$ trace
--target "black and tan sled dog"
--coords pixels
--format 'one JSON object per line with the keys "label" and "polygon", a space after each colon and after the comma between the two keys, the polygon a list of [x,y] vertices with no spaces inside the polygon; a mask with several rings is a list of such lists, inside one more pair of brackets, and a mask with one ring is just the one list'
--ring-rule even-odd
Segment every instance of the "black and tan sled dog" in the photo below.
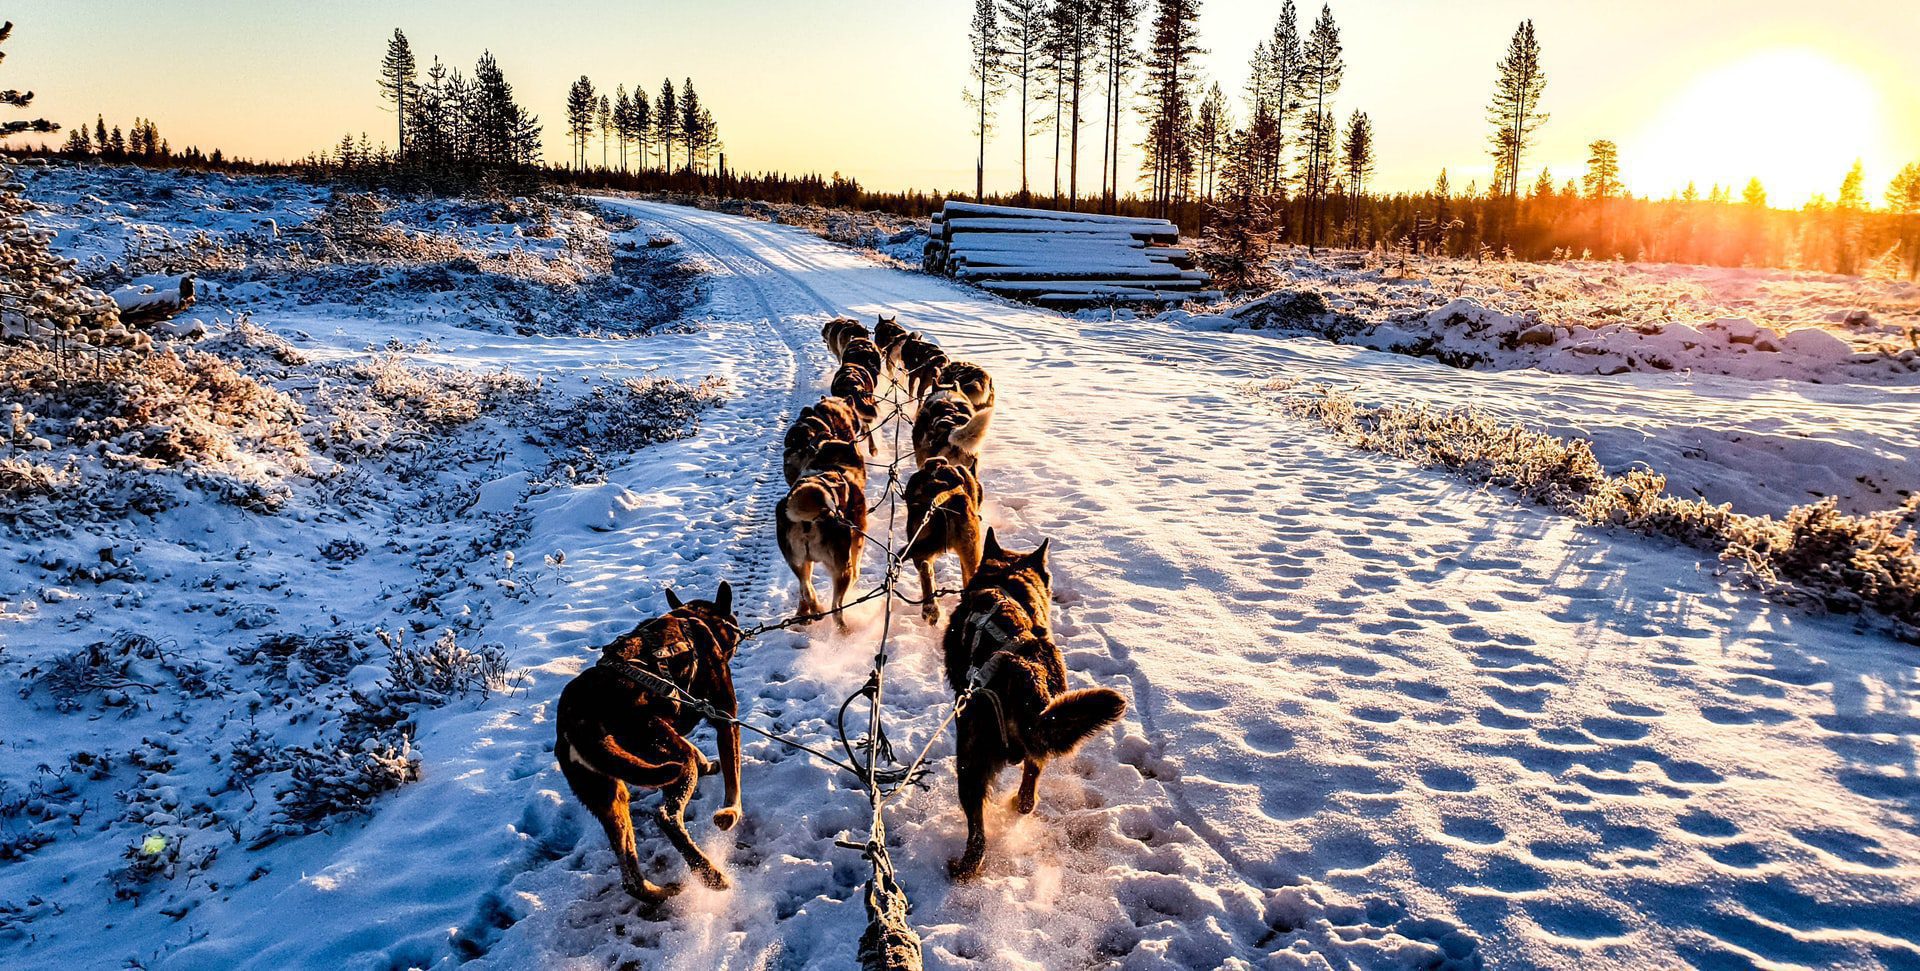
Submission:
{"label": "black and tan sled dog", "polygon": [[[688,705],[643,687],[645,674],[660,678],[732,717],[738,705],[729,665],[742,636],[732,609],[732,588],[722,581],[714,599],[682,602],[668,589],[669,613],[643,623],[606,646],[598,663],[582,672],[563,689],[557,705],[555,754],[570,789],[603,826],[616,856],[625,890],[638,899],[660,899],[677,891],[677,885],[658,886],[641,874],[629,804],[629,786],[660,790],[663,799],[653,814],[658,827],[684,858],[691,872],[715,889],[726,889],[728,880],[715,863],[705,856],[686,830],[684,812],[700,778],[715,767],[686,737],[704,717]],[[730,830],[741,817],[739,728],[729,723],[714,724],[718,739],[718,766],[725,788],[725,805],[712,816],[716,827]]]}
{"label": "black and tan sled dog", "polygon": [[[857,578],[868,518],[865,466],[861,455],[849,442],[834,440],[822,443],[804,465],[787,495],[777,504],[775,512],[778,545],[800,586],[799,615],[823,613],[811,576],[815,562],[825,567],[832,590],[832,607],[837,610],[844,605],[847,592]],[[844,615],[834,615],[840,630],[848,629]]]}
{"label": "black and tan sled dog", "polygon": [[912,540],[905,554],[916,562],[921,586],[923,619],[930,625],[939,621],[940,609],[935,594],[933,565],[939,556],[950,551],[958,559],[963,584],[971,580],[981,558],[980,508],[983,500],[983,489],[972,471],[945,458],[934,457],[916,471],[906,484],[907,534]]}
{"label": "black and tan sled dog", "polygon": [[828,321],[822,328],[823,339],[830,351],[837,359],[843,356],[847,342],[857,337],[869,337],[868,331],[865,326],[858,321],[850,318],[839,317]]}
{"label": "black and tan sled dog", "polygon": [[991,783],[1002,768],[1018,763],[1024,770],[1013,808],[1025,815],[1036,807],[1038,778],[1047,760],[1070,753],[1094,733],[1119,719],[1127,707],[1121,695],[1108,687],[1068,690],[1064,660],[1047,627],[1051,598],[1047,542],[1025,555],[1003,550],[991,529],[985,535],[983,556],[946,629],[943,642],[946,677],[957,696],[979,673],[983,684],[956,721],[958,795],[969,828],[964,855],[949,866],[956,880],[977,874],[987,845],[982,808]]}
{"label": "black and tan sled dog", "polygon": [[942,457],[977,473],[980,451],[993,414],[992,408],[977,409],[965,395],[951,388],[939,388],[922,402],[915,416],[911,437],[917,464],[924,465],[936,457]]}

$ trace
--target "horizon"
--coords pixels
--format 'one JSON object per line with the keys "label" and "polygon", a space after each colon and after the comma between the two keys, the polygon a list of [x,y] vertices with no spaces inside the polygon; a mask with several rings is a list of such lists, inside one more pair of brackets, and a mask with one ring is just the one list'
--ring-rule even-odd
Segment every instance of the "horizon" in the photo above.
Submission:
{"label": "horizon", "polygon": [[[173,144],[265,161],[291,161],[329,148],[346,132],[392,146],[392,120],[373,83],[392,29],[405,31],[423,68],[435,57],[465,72],[483,50],[492,50],[521,100],[542,118],[545,158],[563,160],[565,87],[583,73],[608,90],[620,83],[656,91],[662,77],[690,78],[719,123],[732,169],[847,175],[872,191],[959,192],[972,184],[973,140],[963,102],[969,3],[920,8],[862,0],[800,5],[718,0],[698,10],[589,3],[543,19],[497,4],[420,3],[403,13],[361,1],[326,10],[220,0],[122,10],[106,1],[57,4],[40,0],[17,12],[9,82],[37,93],[33,111],[67,128],[105,114],[110,127],[150,117]],[[1548,167],[1557,186],[1583,173],[1588,142],[1604,138],[1618,142],[1623,180],[1633,195],[1658,198],[1761,179],[1775,208],[1797,208],[1818,194],[1831,198],[1857,158],[1875,205],[1893,172],[1920,155],[1920,78],[1900,53],[1920,47],[1920,18],[1901,17],[1896,3],[1858,0],[1817,10],[1778,0],[1753,5],[1729,28],[1711,3],[1627,3],[1598,23],[1578,9],[1533,10],[1510,0],[1466,11],[1384,0],[1335,4],[1348,66],[1335,115],[1363,109],[1374,121],[1380,156],[1375,192],[1422,192],[1445,167],[1456,191],[1490,180],[1484,113],[1498,59],[1515,24],[1531,15],[1540,36],[1548,81],[1542,107],[1551,115],[1523,169],[1523,185]],[[1248,54],[1270,30],[1281,4],[1211,1],[1200,7],[1201,70],[1225,91],[1239,120]],[[1008,97],[988,146],[987,189],[1006,194],[1019,189],[1017,120]],[[770,62],[733,47],[688,42],[738,25],[742,16],[754,17],[756,34],[784,38],[788,49]],[[142,74],[118,53],[143,44],[160,50],[201,50],[163,78]],[[1029,145],[1031,182],[1037,193],[1051,189],[1051,129]],[[1128,171],[1138,162],[1139,118],[1129,115],[1122,157]],[[569,24],[591,20],[605,25],[584,42],[565,33]],[[1081,166],[1098,171],[1099,148],[1082,144]],[[1641,25],[1658,20],[1665,40],[1650,42]],[[1647,60],[1623,80],[1627,56]],[[209,21],[226,25],[220,37],[202,30]],[[1098,84],[1089,96],[1097,127]],[[1302,3],[1303,23],[1318,10]]]}

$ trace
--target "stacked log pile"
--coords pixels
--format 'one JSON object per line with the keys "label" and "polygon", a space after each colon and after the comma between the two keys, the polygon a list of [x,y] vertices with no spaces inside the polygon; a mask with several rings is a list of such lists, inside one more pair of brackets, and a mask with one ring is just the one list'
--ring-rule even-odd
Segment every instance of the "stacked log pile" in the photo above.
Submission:
{"label": "stacked log pile", "polygon": [[1219,297],[1206,273],[1193,268],[1192,253],[1178,245],[1179,228],[1167,220],[1030,209],[949,201],[932,218],[931,236],[922,261],[927,271],[948,275],[1019,300],[1065,309],[1135,303],[1168,304]]}

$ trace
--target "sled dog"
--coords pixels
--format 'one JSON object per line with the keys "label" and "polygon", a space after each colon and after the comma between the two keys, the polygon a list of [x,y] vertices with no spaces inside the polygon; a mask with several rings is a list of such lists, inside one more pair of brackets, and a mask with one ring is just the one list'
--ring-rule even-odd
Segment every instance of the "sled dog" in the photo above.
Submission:
{"label": "sled dog", "polygon": [[991,528],[986,533],[982,558],[945,630],[943,646],[946,677],[957,696],[977,677],[982,685],[957,720],[956,770],[958,794],[969,832],[962,857],[950,863],[950,875],[959,880],[977,875],[987,846],[982,809],[990,784],[1002,768],[1018,763],[1022,766],[1021,783],[1012,807],[1024,815],[1036,807],[1038,778],[1047,760],[1070,753],[1094,733],[1118,720],[1127,707],[1123,696],[1108,687],[1068,690],[1063,656],[1049,632],[1050,580],[1047,540],[1032,552],[1020,554],[1001,548]]}
{"label": "sled dog", "polygon": [[[671,611],[641,624],[604,647],[599,662],[580,673],[563,690],[557,703],[555,755],[571,791],[602,824],[617,860],[624,889],[638,899],[657,900],[678,891],[677,885],[657,886],[641,873],[629,801],[629,786],[660,791],[663,799],[652,815],[658,827],[685,860],[691,872],[716,890],[730,885],[719,867],[703,853],[686,830],[684,813],[700,778],[716,768],[687,738],[704,716],[681,700],[649,688],[649,677],[659,679],[731,716],[738,711],[730,664],[742,635],[732,609],[733,589],[723,580],[713,600],[681,601],[670,588],[665,594]],[[741,818],[739,727],[717,721],[718,767],[725,789],[725,804],[712,817],[717,828],[730,830]]]}
{"label": "sled dog", "polygon": [[935,594],[933,562],[940,556],[951,551],[958,559],[963,583],[970,581],[981,559],[980,511],[983,495],[980,483],[969,469],[937,456],[918,469],[909,480],[904,493],[907,510],[907,534],[912,540],[905,554],[916,562],[921,588],[923,617],[931,626],[939,621],[940,610]]}
{"label": "sled dog", "polygon": [[923,466],[934,457],[943,457],[976,473],[981,446],[993,414],[992,409],[976,409],[966,396],[949,387],[935,390],[920,406],[913,425],[912,438],[916,461]]}
{"label": "sled dog", "polygon": [[857,320],[842,317],[830,320],[822,327],[822,336],[830,351],[838,359],[844,352],[846,343],[854,337],[869,337],[866,327]]}
{"label": "sled dog", "polygon": [[990,374],[978,365],[964,361],[950,361],[941,371],[940,384],[950,385],[968,398],[977,409],[992,409],[995,401],[994,385]]}

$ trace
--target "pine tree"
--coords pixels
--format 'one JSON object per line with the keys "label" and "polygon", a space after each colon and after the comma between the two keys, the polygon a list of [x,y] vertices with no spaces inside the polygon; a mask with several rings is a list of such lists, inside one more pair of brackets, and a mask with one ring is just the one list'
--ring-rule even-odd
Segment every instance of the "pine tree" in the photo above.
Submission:
{"label": "pine tree", "polygon": [[[1342,147],[1342,159],[1349,196],[1357,204],[1364,200],[1366,186],[1374,171],[1376,160],[1373,133],[1369,116],[1364,112],[1356,110],[1350,116],[1345,141]],[[1371,231],[1364,244],[1372,246]]]}
{"label": "pine tree", "polygon": [[596,110],[596,126],[599,130],[602,144],[603,154],[602,171],[607,170],[609,163],[609,151],[613,133],[612,103],[607,95],[601,94],[598,99]]}
{"label": "pine tree", "polygon": [[654,122],[657,136],[663,148],[663,172],[672,172],[672,154],[676,131],[679,123],[677,107],[677,93],[670,79],[664,79],[660,93],[654,104]]}
{"label": "pine tree", "polygon": [[702,123],[702,111],[698,96],[689,77],[683,80],[679,101],[679,130],[687,158],[686,171],[693,172],[697,155],[701,152],[704,139],[704,127]]}
{"label": "pine tree", "polygon": [[92,154],[92,144],[88,134],[87,126],[83,124],[69,131],[69,135],[61,150],[63,154],[75,158],[89,158]]}
{"label": "pine tree", "polygon": [[1202,52],[1196,43],[1199,0],[1156,0],[1146,61],[1149,100],[1144,109],[1147,116],[1147,150],[1152,199],[1161,218],[1169,216],[1174,199],[1184,195],[1182,156],[1190,153],[1190,108],[1188,97],[1193,58]]}
{"label": "pine tree", "polygon": [[587,143],[593,127],[593,118],[597,100],[594,88],[588,77],[583,75],[570,86],[567,101],[568,132],[572,140],[575,168],[585,172]]}
{"label": "pine tree", "polygon": [[647,169],[648,151],[653,130],[652,106],[643,87],[636,85],[633,97],[631,122],[636,145],[636,168],[642,171]]}
{"label": "pine tree", "polygon": [[1288,127],[1300,106],[1303,81],[1302,43],[1298,33],[1297,10],[1292,0],[1283,4],[1270,38],[1257,44],[1250,68],[1247,96],[1251,115],[1242,148],[1248,155],[1244,163],[1261,195],[1281,194],[1286,186],[1286,154]]}
{"label": "pine tree", "polygon": [[1002,47],[1006,54],[1006,63],[1018,85],[1018,99],[1020,118],[1020,194],[1023,200],[1030,195],[1028,149],[1033,132],[1031,109],[1042,93],[1038,81],[1047,30],[1047,4],[1042,0],[1001,0],[1000,17],[1004,17]]}
{"label": "pine tree", "polygon": [[1887,192],[1887,209],[1899,219],[1901,225],[1900,244],[1905,260],[1909,281],[1920,279],[1920,161],[1904,165],[1892,179]]}
{"label": "pine tree", "polygon": [[1208,203],[1214,202],[1222,157],[1226,151],[1231,122],[1226,95],[1217,82],[1211,86],[1196,115],[1194,138],[1199,154],[1199,194]]}
{"label": "pine tree", "polygon": [[1610,140],[1600,139],[1591,143],[1589,147],[1588,169],[1582,180],[1586,197],[1596,205],[1598,213],[1598,234],[1604,252],[1611,251],[1614,245],[1612,237],[1608,233],[1607,219],[1612,199],[1620,195],[1623,189],[1620,179],[1617,146]]}
{"label": "pine tree", "polygon": [[623,82],[616,85],[616,92],[612,112],[614,131],[618,143],[621,171],[624,175],[628,171],[627,161],[628,145],[632,138],[632,103]]}
{"label": "pine tree", "polygon": [[1488,120],[1497,127],[1492,141],[1496,167],[1506,180],[1494,187],[1494,192],[1517,200],[1520,172],[1524,155],[1538,127],[1546,122],[1549,116],[1538,111],[1538,106],[1547,79],[1540,62],[1540,49],[1531,19],[1522,22],[1511,39],[1506,55],[1497,65],[1499,73],[1493,99],[1488,108]]}
{"label": "pine tree", "polygon": [[[1050,69],[1059,79],[1069,107],[1056,111],[1056,120],[1063,114],[1067,121],[1065,133],[1067,142],[1067,209],[1078,209],[1077,177],[1082,107],[1088,61],[1093,55],[1097,38],[1096,17],[1098,0],[1056,0],[1050,20]],[[1057,168],[1059,154],[1060,130],[1056,126],[1056,176],[1055,197],[1059,197]]]}
{"label": "pine tree", "polygon": [[991,127],[989,117],[993,103],[1004,90],[1005,53],[997,19],[996,0],[976,0],[969,35],[970,50],[969,75],[972,83],[963,90],[963,98],[968,105],[976,109],[973,131],[978,140],[975,201],[984,200],[984,171],[985,145]]}
{"label": "pine tree", "polygon": [[1145,7],[1145,0],[1101,0],[1097,12],[1101,54],[1105,58],[1107,82],[1106,116],[1103,122],[1103,176],[1102,193],[1106,211],[1113,212],[1118,208],[1120,160],[1120,133],[1127,105],[1125,94],[1128,74],[1137,65],[1138,57],[1133,44],[1139,18]]}
{"label": "pine tree", "polygon": [[416,85],[417,64],[407,39],[400,29],[395,28],[382,63],[379,86],[383,100],[392,104],[396,119],[399,154],[405,155],[407,151],[407,114],[411,106],[411,97]]}
{"label": "pine tree", "polygon": [[1345,67],[1340,36],[1329,6],[1324,6],[1301,49],[1300,93],[1309,113],[1303,132],[1306,168],[1303,192],[1306,204],[1305,235],[1311,252],[1318,245],[1324,216],[1324,199],[1331,185],[1333,157],[1337,150],[1338,126],[1329,108],[1331,100],[1341,87]]}

